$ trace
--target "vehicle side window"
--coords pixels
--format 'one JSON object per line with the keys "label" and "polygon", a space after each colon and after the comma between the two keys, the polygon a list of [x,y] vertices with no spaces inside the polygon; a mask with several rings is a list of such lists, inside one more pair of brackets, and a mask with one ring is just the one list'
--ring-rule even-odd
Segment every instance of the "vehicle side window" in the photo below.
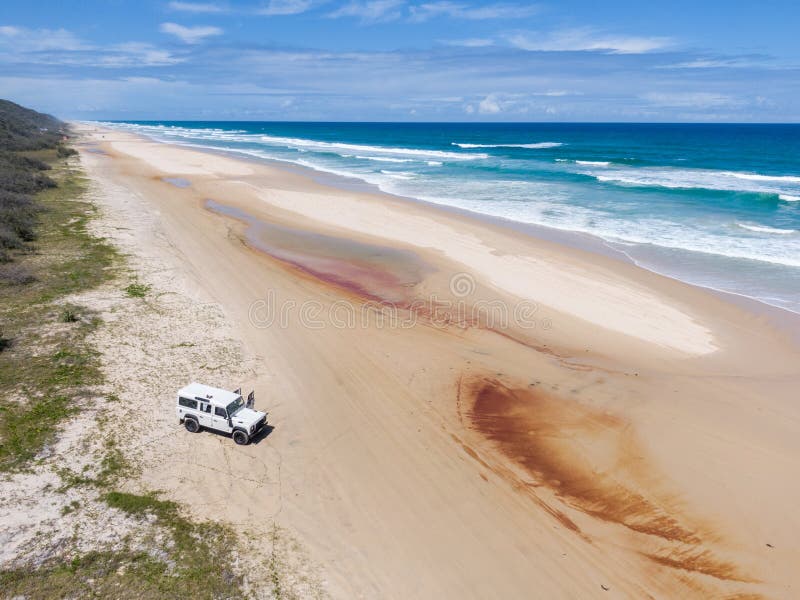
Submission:
{"label": "vehicle side window", "polygon": [[180,405],[187,408],[197,409],[197,401],[195,400],[190,399],[182,397],[179,397],[179,405]]}
{"label": "vehicle side window", "polygon": [[220,407],[215,407],[215,414],[220,417],[227,418],[227,414],[225,409]]}

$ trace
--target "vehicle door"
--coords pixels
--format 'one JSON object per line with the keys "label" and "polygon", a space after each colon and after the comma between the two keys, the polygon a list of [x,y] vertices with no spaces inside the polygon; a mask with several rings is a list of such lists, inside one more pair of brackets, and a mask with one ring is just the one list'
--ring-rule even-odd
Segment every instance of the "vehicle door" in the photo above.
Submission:
{"label": "vehicle door", "polygon": [[214,407],[214,412],[212,416],[213,429],[229,433],[232,432],[226,409],[221,407]]}
{"label": "vehicle door", "polygon": [[211,404],[207,402],[202,399],[198,398],[198,419],[201,426],[211,428],[213,427],[212,416],[212,408]]}

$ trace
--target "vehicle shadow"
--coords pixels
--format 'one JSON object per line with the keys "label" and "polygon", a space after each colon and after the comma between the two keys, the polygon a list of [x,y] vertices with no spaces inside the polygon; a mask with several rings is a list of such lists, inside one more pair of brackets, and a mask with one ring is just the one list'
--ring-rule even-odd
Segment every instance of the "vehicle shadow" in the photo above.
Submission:
{"label": "vehicle shadow", "polygon": [[275,428],[274,426],[267,424],[255,435],[251,438],[250,443],[256,445],[258,444],[269,436]]}
{"label": "vehicle shadow", "polygon": [[[257,445],[269,436],[275,428],[274,426],[268,424],[250,439],[250,444]],[[208,434],[212,434],[217,436],[226,438],[235,444],[230,433],[223,432],[208,428],[201,428],[201,433]]]}

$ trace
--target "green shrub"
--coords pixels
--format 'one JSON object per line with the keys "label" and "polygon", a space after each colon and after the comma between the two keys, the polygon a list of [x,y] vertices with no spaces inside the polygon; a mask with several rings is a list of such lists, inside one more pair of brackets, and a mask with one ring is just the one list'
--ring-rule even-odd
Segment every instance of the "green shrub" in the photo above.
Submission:
{"label": "green shrub", "polygon": [[79,321],[80,319],[79,315],[74,307],[64,307],[59,316],[59,321],[65,323],[73,323]]}
{"label": "green shrub", "polygon": [[57,156],[61,158],[65,158],[70,156],[77,155],[77,151],[75,149],[61,145],[58,145],[57,150]]}
{"label": "green shrub", "polygon": [[54,147],[61,142],[66,130],[66,125],[54,117],[26,108],[6,100],[0,100],[0,148],[18,151],[36,150]]}
{"label": "green shrub", "polygon": [[125,290],[126,294],[130,297],[143,298],[150,290],[152,286],[137,283],[133,283],[126,287]]}
{"label": "green shrub", "polygon": [[105,502],[110,506],[132,515],[139,516],[146,514],[152,514],[161,519],[171,519],[177,516],[178,512],[178,508],[177,504],[171,501],[160,500],[153,494],[139,495],[115,491],[106,494],[104,497]]}

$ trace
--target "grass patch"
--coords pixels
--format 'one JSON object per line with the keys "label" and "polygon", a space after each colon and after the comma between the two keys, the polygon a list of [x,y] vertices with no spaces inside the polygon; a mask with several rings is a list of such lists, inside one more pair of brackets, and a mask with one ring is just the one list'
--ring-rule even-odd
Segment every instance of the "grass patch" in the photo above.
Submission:
{"label": "grass patch", "polygon": [[121,600],[142,600],[198,598],[241,598],[245,596],[233,585],[215,585],[206,588],[209,579],[206,568],[198,569],[199,578],[194,579],[172,564],[171,560],[139,551],[126,550],[121,552],[92,552],[78,557],[67,563],[51,563],[33,570],[21,569],[0,572],[0,587],[8,597],[21,597],[44,600],[68,598],[113,598]]}
{"label": "grass patch", "polygon": [[[150,549],[148,543],[133,550],[126,543],[121,550],[92,552],[77,556],[69,561],[52,561],[36,568],[0,571],[0,587],[8,597],[20,596],[43,599],[97,597],[141,599],[172,598],[243,598],[242,579],[233,571],[231,550],[237,545],[235,534],[228,527],[214,523],[195,523],[182,515],[179,506],[152,493],[141,495],[112,490],[101,497],[108,505],[135,518],[146,518],[169,539],[166,543],[162,540]],[[79,506],[74,502],[64,508],[64,515],[76,510]]]}
{"label": "grass patch", "polygon": [[125,290],[126,294],[130,297],[139,298],[144,298],[150,290],[152,286],[137,283],[133,283],[126,287]]}
{"label": "grass patch", "polygon": [[182,342],[180,343],[171,347],[174,348],[186,348],[195,347],[196,344],[195,344],[191,342]]}
{"label": "grass patch", "polygon": [[0,444],[0,465],[6,469],[21,465],[32,459],[52,437],[52,433],[59,422],[77,412],[76,407],[70,403],[70,399],[64,396],[47,396],[18,407],[8,404],[0,406],[0,423],[2,423],[2,444]]}
{"label": "grass patch", "polygon": [[[128,598],[244,598],[242,578],[234,572],[231,551],[237,547],[236,536],[228,526],[208,522],[196,523],[184,515],[178,503],[161,499],[157,493],[135,494],[117,490],[105,491],[127,474],[129,466],[110,437],[106,442],[99,475],[92,478],[66,470],[60,474],[65,483],[60,491],[79,485],[98,486],[101,491],[101,501],[135,519],[144,519],[153,526],[150,541],[133,549],[123,539],[123,548],[110,551],[97,551],[77,556],[69,562],[54,560],[32,569],[24,569],[0,571],[0,587],[6,595],[32,598],[99,597]],[[73,501],[61,510],[64,515],[79,509],[79,505]]]}
{"label": "grass patch", "polygon": [[159,499],[155,493],[140,495],[116,491],[105,494],[104,499],[108,505],[135,517],[153,516],[157,525],[169,531],[172,543],[167,547],[167,556],[159,568],[151,568],[142,581],[146,590],[154,589],[168,597],[188,597],[219,598],[242,597],[240,586],[242,582],[232,569],[231,549],[236,547],[235,534],[227,527],[214,523],[195,523],[183,516],[178,505],[171,501]]}
{"label": "grass patch", "polygon": [[277,547],[278,549],[279,537],[277,524],[274,523],[270,533],[270,539],[272,543],[272,550],[268,564],[269,575],[273,588],[273,596],[278,599],[283,599],[283,593],[281,583],[281,570],[279,566]]}
{"label": "grass patch", "polygon": [[81,319],[76,308],[71,306],[67,306],[62,309],[59,315],[59,321],[63,323],[72,323],[77,322]]}
{"label": "grass patch", "polygon": [[131,515],[140,516],[147,514],[152,514],[160,519],[170,521],[178,517],[178,506],[175,502],[159,500],[156,495],[152,493],[144,495],[139,495],[114,491],[106,494],[104,497],[105,502],[110,506],[118,509]]}
{"label": "grass patch", "polygon": [[74,500],[67,505],[62,508],[61,513],[62,515],[66,515],[71,513],[75,511],[80,507],[80,503],[76,500]]}
{"label": "grass patch", "polygon": [[125,476],[131,473],[133,469],[117,446],[113,438],[109,437],[105,441],[103,453],[100,463],[100,471],[97,477],[96,483],[100,486],[105,487],[112,485]]}
{"label": "grass patch", "polygon": [[[53,438],[61,423],[79,410],[88,394],[88,388],[101,382],[99,355],[88,345],[87,338],[98,324],[98,319],[79,319],[76,306],[59,306],[63,297],[93,288],[116,276],[119,254],[107,241],[93,236],[87,226],[97,213],[96,207],[85,198],[86,184],[82,174],[55,157],[55,151],[40,151],[42,159],[54,160],[48,174],[58,185],[36,194],[36,202],[40,207],[36,249],[15,256],[6,277],[0,277],[0,320],[3,324],[3,338],[14,341],[0,353],[0,472],[24,468]],[[53,329],[54,314],[58,321],[76,324],[67,330],[59,331]]]}
{"label": "grass patch", "polygon": [[[102,454],[98,457],[99,469],[94,477],[85,472],[79,473],[67,468],[60,468],[57,472],[62,481],[62,485],[57,489],[61,494],[71,488],[81,486],[90,486],[106,490],[124,478],[132,473],[133,469],[118,447],[114,438],[108,435],[103,443]],[[101,430],[100,424],[97,431]]]}

